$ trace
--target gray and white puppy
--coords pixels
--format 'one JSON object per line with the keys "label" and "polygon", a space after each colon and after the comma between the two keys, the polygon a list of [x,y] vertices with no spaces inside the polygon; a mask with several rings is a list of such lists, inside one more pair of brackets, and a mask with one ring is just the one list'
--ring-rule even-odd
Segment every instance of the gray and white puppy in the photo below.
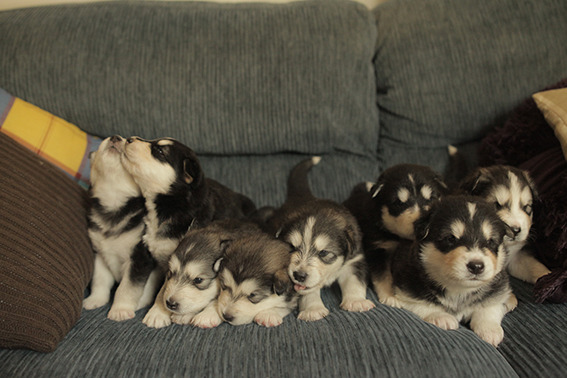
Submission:
{"label": "gray and white puppy", "polygon": [[141,243],[145,227],[143,219],[146,214],[145,201],[138,186],[122,164],[121,159],[126,139],[117,135],[104,139],[97,151],[91,154],[91,170],[90,205],[88,217],[89,225],[89,235],[94,249],[96,253],[94,271],[91,286],[91,294],[82,303],[85,309],[99,308],[109,302],[111,290],[115,283],[120,282],[107,318],[117,321],[133,318],[135,311],[150,304],[155,294],[155,287],[146,287],[146,292],[143,296],[144,285],[140,286],[138,292],[132,292],[133,282],[137,280],[137,273],[130,268],[140,260],[145,261],[148,257]]}
{"label": "gray and white puppy", "polygon": [[490,205],[478,197],[468,196],[447,196],[434,205],[431,210],[416,223],[416,241],[402,241],[394,253],[390,255],[390,267],[393,280],[392,289],[395,300],[387,304],[406,309],[414,313],[424,320],[443,329],[457,329],[461,321],[470,323],[471,329],[484,340],[495,346],[502,341],[504,333],[500,323],[505,314],[516,307],[517,299],[512,293],[505,267],[507,256],[504,238],[509,230]]}
{"label": "gray and white puppy", "polygon": [[218,312],[225,321],[232,325],[240,325],[255,322],[260,325],[268,327],[278,326],[283,322],[283,318],[293,311],[297,306],[298,296],[287,273],[290,260],[290,245],[263,233],[259,233],[236,239],[228,243],[223,256],[219,263],[219,281],[221,289],[218,299]]}
{"label": "gray and white puppy", "polygon": [[189,324],[203,328],[210,328],[218,326],[222,321],[217,310],[217,299],[220,289],[217,276],[223,254],[229,243],[242,237],[257,235],[261,232],[258,226],[252,223],[233,219],[215,221],[203,228],[190,230],[182,240],[169,260],[165,281],[156,300],[163,302],[164,307],[171,312],[171,320],[178,324]]}
{"label": "gray and white puppy", "polygon": [[507,267],[509,273],[514,277],[533,284],[541,277],[550,273],[549,269],[535,258],[528,244],[533,218],[533,209],[537,194],[533,181],[527,172],[511,166],[497,165],[484,168],[479,168],[467,176],[460,184],[460,189],[468,194],[480,196],[493,205],[500,218],[505,222],[512,232],[512,236],[505,239],[505,244],[508,250],[509,256]]}
{"label": "gray and white puppy", "polygon": [[319,156],[299,162],[292,170],[288,178],[287,198],[281,208],[277,209],[267,223],[270,231],[280,239],[290,244],[293,248],[288,273],[294,284],[294,289],[300,294],[298,318],[308,321],[320,320],[330,312],[322,302],[320,290],[338,281],[342,294],[341,308],[350,311],[367,311],[374,307],[374,303],[366,299],[367,281],[367,269],[362,248],[360,230],[355,218],[345,207],[331,200],[319,199],[314,196],[309,188],[307,175],[312,166],[320,162]]}

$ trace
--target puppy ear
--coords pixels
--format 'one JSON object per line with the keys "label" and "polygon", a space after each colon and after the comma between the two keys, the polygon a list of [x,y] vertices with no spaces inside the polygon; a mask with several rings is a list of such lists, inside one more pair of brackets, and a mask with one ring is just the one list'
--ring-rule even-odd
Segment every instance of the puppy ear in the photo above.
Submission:
{"label": "puppy ear", "polygon": [[468,193],[472,195],[480,196],[484,191],[492,179],[490,172],[484,168],[480,168],[463,180],[459,186]]}
{"label": "puppy ear", "polygon": [[93,160],[95,158],[96,154],[97,151],[95,150],[93,151],[92,151],[88,154],[88,158],[89,160]]}
{"label": "puppy ear", "polygon": [[279,296],[289,291],[293,284],[288,274],[286,269],[280,269],[274,274],[273,279],[273,292]]}
{"label": "puppy ear", "polygon": [[346,241],[347,242],[346,249],[346,254],[345,259],[348,259],[358,253],[362,250],[362,239],[360,231],[357,226],[347,225],[347,226],[344,232]]}
{"label": "puppy ear", "polygon": [[528,171],[522,170],[522,174],[528,185],[532,193],[533,201],[535,202],[539,201],[539,194],[536,187],[535,183],[532,178]]}
{"label": "puppy ear", "polygon": [[198,184],[201,180],[203,175],[199,162],[194,159],[188,158],[183,161],[184,180],[186,184],[190,184],[194,183],[194,182]]}
{"label": "puppy ear", "polygon": [[376,185],[375,183],[369,191],[371,195],[372,198],[375,198],[379,193],[382,189],[383,188],[383,184],[379,184],[377,183]]}
{"label": "puppy ear", "polygon": [[219,273],[219,272],[222,268],[222,264],[224,257],[220,257],[214,262],[213,266],[213,270],[215,273]]}

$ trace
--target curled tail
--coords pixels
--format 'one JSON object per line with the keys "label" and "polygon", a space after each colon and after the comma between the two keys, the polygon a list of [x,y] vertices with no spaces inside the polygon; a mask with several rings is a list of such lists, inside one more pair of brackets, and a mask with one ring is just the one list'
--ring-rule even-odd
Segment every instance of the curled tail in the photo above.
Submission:
{"label": "curled tail", "polygon": [[445,175],[445,181],[451,190],[452,191],[456,189],[459,183],[468,173],[468,165],[465,158],[459,150],[455,146],[449,145],[447,150],[449,156],[449,160],[447,168]]}
{"label": "curled tail", "polygon": [[286,202],[292,202],[305,200],[314,198],[308,183],[308,173],[312,167],[320,162],[321,157],[317,156],[302,161],[292,168],[288,178],[287,187],[287,198]]}

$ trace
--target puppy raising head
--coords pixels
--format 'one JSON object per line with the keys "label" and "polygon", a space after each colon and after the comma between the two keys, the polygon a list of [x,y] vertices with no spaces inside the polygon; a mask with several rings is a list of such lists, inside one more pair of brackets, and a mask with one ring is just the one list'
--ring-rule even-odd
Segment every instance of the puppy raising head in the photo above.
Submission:
{"label": "puppy raising head", "polygon": [[218,233],[196,230],[189,233],[181,242],[169,260],[169,267],[164,284],[164,305],[175,314],[182,315],[195,314],[203,309],[213,300],[217,297],[219,289],[215,264],[222,254],[223,244]]}
{"label": "puppy raising head", "polygon": [[91,161],[91,180],[94,185],[100,180],[106,179],[111,180],[115,180],[117,179],[121,181],[124,176],[132,180],[130,174],[126,172],[122,164],[121,159],[124,149],[126,143],[125,139],[118,135],[114,135],[103,140],[96,152],[91,153],[89,157]]}
{"label": "puppy raising head", "polygon": [[123,164],[141,188],[144,193],[168,193],[176,187],[196,186],[203,180],[203,174],[199,161],[194,151],[176,140],[169,138],[165,138],[148,141],[137,137],[127,138],[123,156]]}
{"label": "puppy raising head", "polygon": [[427,211],[435,201],[447,192],[447,188],[440,175],[429,168],[424,166],[407,164],[400,164],[385,170],[378,179],[378,181],[370,191],[375,205],[375,210],[380,212],[383,225],[388,231],[402,238],[414,239],[414,223],[420,216],[423,211]]}
{"label": "puppy raising head", "polygon": [[351,257],[359,251],[361,235],[354,222],[350,222],[339,214],[330,211],[323,211],[316,215],[306,217],[292,224],[289,230],[284,230],[280,237],[291,245],[293,249],[289,266],[288,273],[294,284],[294,289],[301,294],[305,294],[328,285],[335,280],[339,271],[347,259]]}
{"label": "puppy raising head", "polygon": [[519,242],[523,242],[528,238],[533,216],[533,206],[534,198],[537,194],[533,182],[528,173],[517,168],[506,166],[494,166],[486,168],[480,168],[461,183],[461,188],[470,194],[479,196],[485,199],[489,203],[493,204],[499,216],[508,226],[512,232],[512,240]]}
{"label": "puppy raising head", "polygon": [[278,325],[282,318],[294,308],[293,292],[290,281],[285,271],[289,263],[290,249],[287,244],[264,235],[257,235],[236,240],[228,245],[224,257],[221,262],[219,277],[221,288],[218,301],[218,309],[224,320],[233,325],[239,325],[258,321],[258,316],[262,313],[279,313],[278,320],[273,323],[263,325]]}
{"label": "puppy raising head", "polygon": [[491,281],[503,268],[506,258],[506,251],[503,245],[503,239],[507,231],[507,227],[497,215],[491,205],[474,197],[456,196],[444,198],[425,216],[416,223],[416,235],[419,243],[422,263],[428,276],[444,288],[451,289],[468,289],[480,287]]}

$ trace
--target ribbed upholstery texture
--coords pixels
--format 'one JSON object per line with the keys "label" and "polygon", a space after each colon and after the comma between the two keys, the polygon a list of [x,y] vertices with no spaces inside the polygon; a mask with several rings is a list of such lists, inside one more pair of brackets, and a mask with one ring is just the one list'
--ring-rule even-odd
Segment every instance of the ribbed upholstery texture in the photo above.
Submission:
{"label": "ribbed upholstery texture", "polygon": [[377,54],[375,59],[378,100],[381,126],[378,151],[382,169],[400,162],[423,162],[443,172],[447,161],[447,145],[454,144],[468,152],[469,162],[476,163],[474,154],[479,141],[490,128],[504,121],[519,103],[537,91],[567,76],[567,50],[562,36],[567,35],[567,2],[560,0],[537,1],[525,0],[439,0],[429,1],[396,0],[387,2],[374,11],[378,29]]}
{"label": "ribbed upholstery texture", "polygon": [[43,352],[53,351],[78,319],[81,313],[83,292],[91,277],[93,265],[93,254],[86,231],[85,191],[56,168],[4,135],[0,134],[0,348],[27,348]]}

